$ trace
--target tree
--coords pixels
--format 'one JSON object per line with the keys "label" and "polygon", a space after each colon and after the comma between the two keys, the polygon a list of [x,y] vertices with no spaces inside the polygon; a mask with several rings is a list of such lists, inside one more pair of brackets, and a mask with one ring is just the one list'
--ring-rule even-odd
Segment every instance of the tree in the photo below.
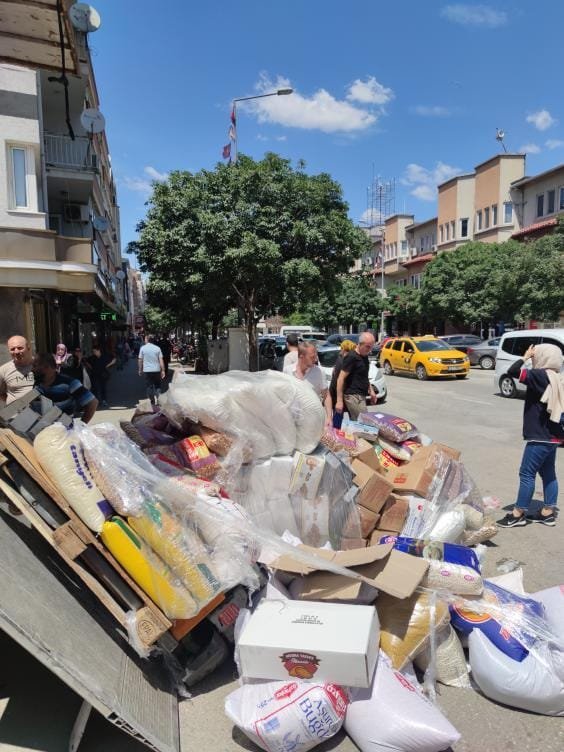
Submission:
{"label": "tree", "polygon": [[179,324],[180,322],[174,312],[169,309],[163,310],[150,304],[145,307],[144,314],[148,329],[150,332],[167,334]]}
{"label": "tree", "polygon": [[515,311],[514,317],[516,321],[523,322],[533,319],[548,321],[558,320],[564,308],[564,235],[557,231],[555,234],[542,237],[535,241],[522,244],[514,257],[512,293]]}
{"label": "tree", "polygon": [[138,225],[139,239],[131,248],[137,253],[142,269],[156,278],[154,287],[155,303],[162,307],[163,298],[170,297],[174,304],[193,311],[197,318],[219,322],[234,305],[241,311],[249,336],[251,368],[256,361],[256,323],[260,317],[277,312],[286,313],[315,300],[324,294],[331,295],[339,275],[347,271],[352,261],[368,249],[370,240],[348,218],[341,187],[326,174],[308,176],[301,167],[293,170],[290,161],[271,153],[259,162],[242,155],[234,165],[218,165],[214,171],[172,172],[167,182],[155,184],[146,219]]}
{"label": "tree", "polygon": [[411,325],[420,321],[422,317],[421,306],[421,293],[419,289],[409,286],[394,285],[387,290],[386,304],[387,308],[396,319],[398,332],[408,331]]}
{"label": "tree", "polygon": [[384,306],[383,299],[376,289],[372,287],[367,279],[362,276],[347,276],[342,279],[340,289],[336,297],[335,307],[338,321],[348,327],[357,327],[363,325],[370,327],[376,322]]}

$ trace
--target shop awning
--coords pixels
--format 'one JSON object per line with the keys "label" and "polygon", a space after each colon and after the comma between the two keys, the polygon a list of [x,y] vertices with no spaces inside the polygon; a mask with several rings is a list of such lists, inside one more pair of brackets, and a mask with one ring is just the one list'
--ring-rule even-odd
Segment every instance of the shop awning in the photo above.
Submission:
{"label": "shop awning", "polygon": [[553,217],[553,218],[532,224],[524,228],[513,233],[511,237],[515,239],[524,237],[529,235],[533,235],[547,232],[552,227],[556,226],[559,218]]}
{"label": "shop awning", "polygon": [[427,253],[429,254],[424,254],[413,258],[404,262],[400,262],[403,267],[409,267],[421,263],[425,263],[431,261],[434,257],[434,253]]}

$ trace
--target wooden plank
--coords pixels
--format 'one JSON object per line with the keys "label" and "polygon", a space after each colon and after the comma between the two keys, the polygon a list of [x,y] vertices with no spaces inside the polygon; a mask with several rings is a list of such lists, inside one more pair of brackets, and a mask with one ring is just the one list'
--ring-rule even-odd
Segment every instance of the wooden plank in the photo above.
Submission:
{"label": "wooden plank", "polygon": [[134,581],[88,527],[84,524],[49,478],[41,466],[35,454],[32,444],[26,439],[19,436],[9,429],[0,429],[0,449],[9,454],[52,499],[65,513],[73,524],[73,530],[85,544],[92,545],[111,565],[126,583],[138,596],[145,605],[154,611],[156,622],[167,626],[165,630],[171,627],[172,623],[158,607]]}
{"label": "wooden plank", "polygon": [[78,537],[73,528],[72,522],[69,521],[53,531],[53,539],[58,549],[62,549],[69,558],[75,559],[85,551],[86,546],[82,540]]}
{"label": "wooden plank", "polygon": [[180,619],[174,620],[170,632],[176,640],[180,640],[193,629],[208,615],[219,605],[226,599],[223,593],[220,593],[212,599],[200,612],[190,619]]}

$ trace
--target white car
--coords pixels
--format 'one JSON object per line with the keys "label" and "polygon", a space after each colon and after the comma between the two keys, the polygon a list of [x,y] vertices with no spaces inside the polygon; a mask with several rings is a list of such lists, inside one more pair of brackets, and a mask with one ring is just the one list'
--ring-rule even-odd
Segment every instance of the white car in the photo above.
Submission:
{"label": "white car", "polygon": [[[340,351],[338,346],[318,347],[318,353],[319,365],[324,373],[326,378],[327,387],[329,387],[331,380],[334,366]],[[378,403],[385,402],[387,395],[387,389],[383,370],[377,366],[376,361],[370,359],[369,364],[369,379],[370,383],[374,389],[378,398]]]}
{"label": "white car", "polygon": [[517,393],[526,391],[526,386],[522,384],[507,374],[507,370],[514,362],[522,357],[530,345],[545,344],[555,344],[564,352],[564,328],[556,328],[554,329],[541,329],[517,330],[504,334],[499,344],[496,359],[494,382],[494,388],[499,390],[502,396],[509,398],[514,397]]}

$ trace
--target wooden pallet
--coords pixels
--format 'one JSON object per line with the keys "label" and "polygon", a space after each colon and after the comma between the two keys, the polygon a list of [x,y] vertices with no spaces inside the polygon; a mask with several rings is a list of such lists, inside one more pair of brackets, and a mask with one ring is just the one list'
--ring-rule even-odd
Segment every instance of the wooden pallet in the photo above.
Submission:
{"label": "wooden pallet", "polygon": [[0,489],[8,499],[29,521],[32,525],[52,546],[89,589],[122,626],[127,627],[127,615],[133,610],[135,614],[135,629],[141,644],[148,647],[165,635],[173,624],[147,595],[139,587],[72,509],[41,467],[30,442],[9,429],[0,429]]}

